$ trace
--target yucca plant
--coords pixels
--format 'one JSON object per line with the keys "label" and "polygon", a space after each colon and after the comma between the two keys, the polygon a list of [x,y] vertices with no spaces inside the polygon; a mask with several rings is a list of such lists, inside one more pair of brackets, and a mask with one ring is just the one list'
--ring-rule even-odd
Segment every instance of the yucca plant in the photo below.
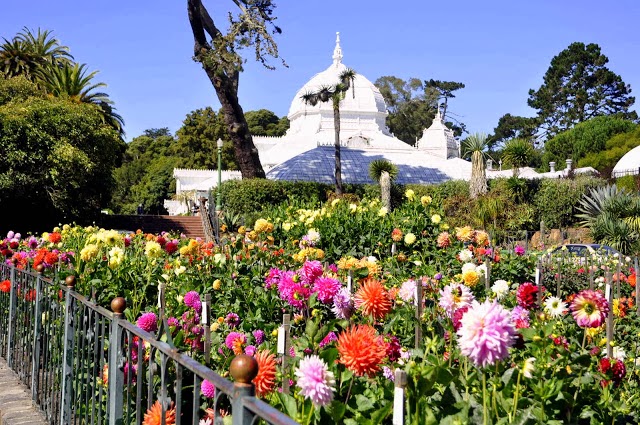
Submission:
{"label": "yucca plant", "polygon": [[376,159],[369,164],[369,175],[373,181],[379,182],[383,172],[389,173],[390,179],[393,181],[397,176],[399,171],[397,166],[387,160],[383,159]]}
{"label": "yucca plant", "polygon": [[474,133],[469,136],[463,141],[462,146],[463,156],[471,155],[472,167],[472,171],[470,183],[470,197],[474,198],[487,193],[486,173],[484,160],[487,155],[485,152],[488,144],[488,139],[486,134],[482,133]]}

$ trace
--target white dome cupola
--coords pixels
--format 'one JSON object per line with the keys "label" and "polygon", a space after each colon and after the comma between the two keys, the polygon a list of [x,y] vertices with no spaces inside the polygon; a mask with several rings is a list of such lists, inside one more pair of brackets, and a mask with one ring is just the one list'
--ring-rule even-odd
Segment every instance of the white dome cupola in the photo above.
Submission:
{"label": "white dome cupola", "polygon": [[[314,106],[306,104],[302,98],[304,94],[318,91],[322,86],[332,86],[338,83],[340,74],[349,68],[342,63],[343,54],[340,42],[340,36],[337,32],[336,43],[332,56],[333,62],[328,68],[312,77],[303,87],[298,90],[291,103],[288,115],[290,122],[289,134],[300,133],[327,133],[327,141],[332,140],[334,128],[333,123],[333,106],[331,102],[320,102]],[[366,131],[381,132],[386,135],[390,135],[385,122],[387,114],[385,101],[378,88],[365,77],[356,71],[356,76],[351,89],[345,94],[345,98],[340,102],[341,126],[341,140],[346,140],[357,132]],[[321,140],[325,139],[324,134]]]}

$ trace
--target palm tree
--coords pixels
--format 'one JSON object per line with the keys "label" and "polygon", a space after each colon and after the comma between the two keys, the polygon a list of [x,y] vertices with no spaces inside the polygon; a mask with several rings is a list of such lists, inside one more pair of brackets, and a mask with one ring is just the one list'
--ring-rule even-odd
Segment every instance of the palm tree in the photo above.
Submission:
{"label": "palm tree", "polygon": [[93,79],[98,72],[97,70],[87,74],[86,64],[73,64],[65,63],[59,66],[48,67],[40,69],[37,74],[39,84],[50,94],[57,97],[63,97],[77,103],[89,103],[98,106],[101,110],[106,123],[122,133],[124,122],[122,117],[116,113],[112,102],[109,98],[108,94],[94,90],[107,86],[104,82],[93,83]]}
{"label": "palm tree", "polygon": [[463,156],[471,156],[472,166],[472,171],[470,183],[470,197],[474,198],[487,193],[486,173],[484,160],[487,155],[485,151],[488,143],[487,135],[483,133],[474,133],[467,137],[462,144]]}
{"label": "palm tree", "polygon": [[[335,135],[334,141],[335,153],[335,174],[336,194],[341,195],[343,190],[341,171],[340,132],[340,110],[339,108],[340,102],[344,97],[349,88],[353,87],[356,74],[354,70],[350,69],[346,69],[338,76],[339,82],[332,86],[322,86],[317,91],[305,93],[301,97],[305,103],[314,106],[319,102],[327,102],[331,99],[333,106],[334,125]],[[355,96],[355,90],[352,95]]]}
{"label": "palm tree", "polygon": [[32,81],[36,79],[37,71],[48,66],[59,66],[66,63],[70,63],[73,58],[70,54],[67,46],[60,45],[58,40],[53,37],[51,31],[38,29],[37,34],[25,27],[22,31],[15,36],[11,41],[3,38],[4,42],[0,47],[0,71],[6,78],[22,75]]}
{"label": "palm tree", "polygon": [[531,142],[525,139],[512,139],[507,142],[503,150],[502,157],[503,162],[511,165],[513,170],[514,177],[518,175],[519,169],[529,164],[535,153],[534,148]]}

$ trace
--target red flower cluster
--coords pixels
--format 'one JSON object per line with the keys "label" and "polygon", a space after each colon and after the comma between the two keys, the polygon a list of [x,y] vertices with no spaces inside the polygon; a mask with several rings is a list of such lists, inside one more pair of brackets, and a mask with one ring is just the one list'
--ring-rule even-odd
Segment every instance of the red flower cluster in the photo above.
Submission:
{"label": "red flower cluster", "polygon": [[1,282],[0,283],[0,292],[9,293],[11,288],[11,284],[10,280],[5,280]]}
{"label": "red flower cluster", "polygon": [[537,295],[539,290],[538,286],[537,286],[530,282],[526,282],[518,287],[517,292],[517,303],[522,307],[529,310],[533,309],[536,305],[537,299]]}
{"label": "red flower cluster", "polygon": [[60,233],[56,232],[52,232],[51,234],[50,232],[48,239],[50,243],[56,244],[61,242],[62,238]]}
{"label": "red flower cluster", "polygon": [[618,359],[612,359],[605,357],[600,360],[599,365],[599,370],[604,376],[605,374],[605,379],[601,380],[601,386],[604,387],[608,386],[612,381],[616,387],[620,385],[626,374],[626,368],[623,361]]}

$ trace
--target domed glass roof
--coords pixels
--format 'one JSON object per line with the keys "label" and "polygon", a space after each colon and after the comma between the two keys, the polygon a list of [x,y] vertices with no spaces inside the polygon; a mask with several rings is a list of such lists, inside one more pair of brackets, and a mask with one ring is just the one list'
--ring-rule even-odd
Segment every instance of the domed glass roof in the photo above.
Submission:
{"label": "domed glass roof", "polygon": [[[342,51],[340,45],[339,33],[337,33],[336,45],[333,56],[333,63],[325,70],[315,75],[297,92],[292,101],[287,118],[292,121],[299,117],[326,112],[332,112],[332,102],[319,102],[316,106],[307,105],[302,98],[304,94],[318,91],[322,86],[332,86],[338,83],[340,74],[349,68],[342,63]],[[356,69],[356,77],[353,85],[340,104],[340,110],[342,114],[365,114],[387,116],[387,111],[384,99],[377,87],[362,75],[358,74]]]}
{"label": "domed glass roof", "polygon": [[618,177],[626,175],[635,175],[640,173],[640,146],[637,146],[625,154],[618,162],[615,166],[612,173],[612,177]]}

